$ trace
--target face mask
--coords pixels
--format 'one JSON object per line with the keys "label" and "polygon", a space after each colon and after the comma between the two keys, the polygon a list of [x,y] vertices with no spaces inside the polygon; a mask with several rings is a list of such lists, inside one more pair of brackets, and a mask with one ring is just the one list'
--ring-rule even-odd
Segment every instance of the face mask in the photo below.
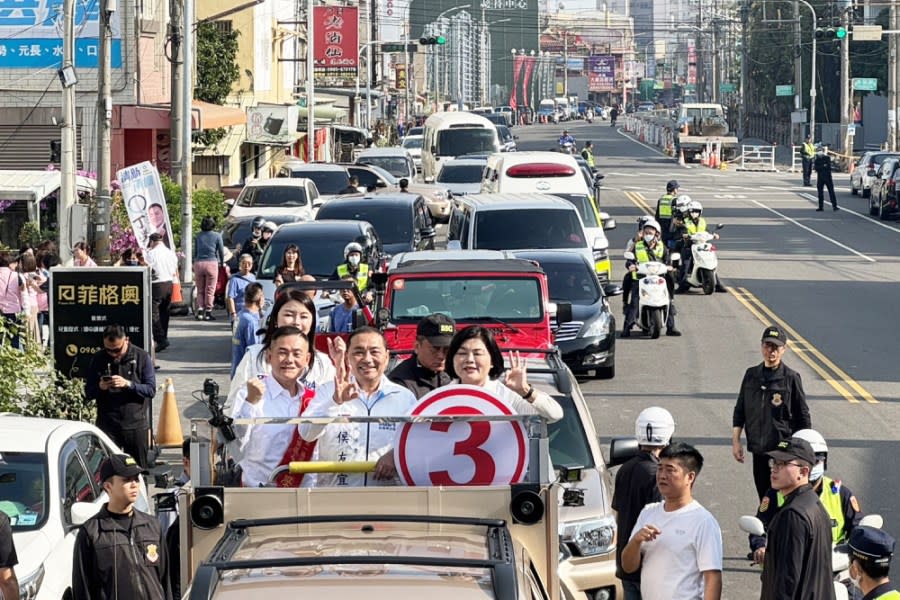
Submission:
{"label": "face mask", "polygon": [[654,241],[655,237],[655,235],[651,234],[646,234],[642,236],[645,243],[650,244]]}
{"label": "face mask", "polygon": [[348,258],[348,262],[352,265],[355,266],[359,265],[360,261],[360,256],[356,255],[353,255]]}
{"label": "face mask", "polygon": [[857,576],[854,577],[854,570],[851,564],[851,568],[849,570],[849,577],[852,583],[856,588],[861,589],[861,575],[860,577],[857,570]]}
{"label": "face mask", "polygon": [[824,474],[825,470],[825,466],[823,462],[818,462],[811,470],[809,476],[809,481],[814,482],[818,481]]}

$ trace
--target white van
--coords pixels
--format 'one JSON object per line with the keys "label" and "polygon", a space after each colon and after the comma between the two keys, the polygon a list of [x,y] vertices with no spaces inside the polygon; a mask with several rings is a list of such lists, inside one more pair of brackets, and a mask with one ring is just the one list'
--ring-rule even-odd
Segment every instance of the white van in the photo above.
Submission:
{"label": "white van", "polygon": [[[484,170],[480,192],[510,194],[531,193],[552,194],[567,200],[577,208],[584,225],[585,232],[591,240],[602,239],[608,243],[604,230],[616,228],[616,222],[607,214],[601,213],[593,200],[593,194],[587,185],[579,165],[573,156],[557,152],[530,151],[511,153],[499,153],[489,156]],[[607,254],[595,257],[595,268],[601,279],[611,278],[611,264]]]}
{"label": "white van", "polygon": [[481,116],[466,112],[444,112],[434,114],[425,121],[424,139],[421,158],[423,180],[428,183],[432,182],[440,170],[442,163],[461,155],[473,153],[492,153],[499,152],[500,147],[498,135],[493,123]]}

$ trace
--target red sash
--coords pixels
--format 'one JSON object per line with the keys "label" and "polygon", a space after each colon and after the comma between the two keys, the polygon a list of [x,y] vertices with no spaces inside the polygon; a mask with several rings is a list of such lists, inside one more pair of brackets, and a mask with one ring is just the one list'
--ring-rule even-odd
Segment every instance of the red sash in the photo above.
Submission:
{"label": "red sash", "polygon": [[[289,462],[300,461],[309,461],[312,457],[317,441],[306,442],[299,435],[298,426],[294,428],[291,440],[278,466],[286,466]],[[276,476],[275,481],[277,487],[300,487],[304,474],[293,474],[285,471]],[[315,395],[315,385],[305,386],[301,397],[298,417],[302,415]]]}

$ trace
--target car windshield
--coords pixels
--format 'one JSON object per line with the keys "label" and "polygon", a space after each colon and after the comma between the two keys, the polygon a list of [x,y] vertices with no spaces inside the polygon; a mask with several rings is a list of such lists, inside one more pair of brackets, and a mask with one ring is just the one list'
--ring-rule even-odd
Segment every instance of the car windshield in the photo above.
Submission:
{"label": "car windshield", "polygon": [[421,317],[437,312],[450,316],[458,322],[525,321],[535,322],[543,319],[543,305],[538,279],[533,277],[483,278],[472,277],[418,278],[395,279],[392,285],[391,302],[392,322],[417,322]]}
{"label": "car windshield", "polygon": [[9,451],[2,451],[0,455],[0,510],[9,517],[14,531],[26,530],[39,528],[47,517],[48,511],[46,455],[39,453],[28,453]]}
{"label": "car windshield", "polygon": [[574,210],[551,209],[539,209],[535,210],[493,210],[476,212],[474,249],[503,250],[530,249],[561,249],[586,247],[582,225]]}
{"label": "car windshield", "polygon": [[320,171],[305,170],[303,171],[293,171],[293,177],[303,177],[311,179],[315,184],[320,194],[329,195],[339,194],[345,190],[349,184],[349,176],[343,171],[324,170]]}
{"label": "car windshield", "polygon": [[572,397],[568,395],[553,395],[554,399],[560,404],[564,413],[563,418],[547,425],[550,455],[554,468],[579,466],[589,469],[596,467],[590,448],[585,430]]}
{"label": "car windshield", "polygon": [[301,206],[307,205],[308,200],[305,188],[301,187],[271,186],[252,186],[244,189],[236,201],[237,206],[244,207],[278,207]]}
{"label": "car windshield", "polygon": [[439,183],[477,183],[481,181],[482,176],[483,166],[478,164],[466,165],[461,165],[445,164],[442,168],[436,180]]}
{"label": "car windshield", "polygon": [[402,147],[409,149],[421,149],[423,144],[423,137],[408,137],[403,140]]}
{"label": "car windshield", "polygon": [[495,130],[478,127],[463,127],[461,128],[453,128],[439,131],[437,135],[437,154],[441,156],[457,156],[468,153],[479,152],[497,152],[497,138]]}
{"label": "car windshield", "polygon": [[370,165],[374,165],[380,167],[397,177],[408,177],[410,173],[409,165],[405,158],[396,156],[371,156],[369,157],[362,157],[358,160],[359,164]]}
{"label": "car windshield", "polygon": [[601,298],[601,291],[595,275],[584,262],[556,262],[540,261],[541,267],[547,275],[551,302],[570,302],[574,304],[594,304]]}
{"label": "car windshield", "polygon": [[600,227],[598,222],[596,213],[589,197],[584,194],[564,194],[560,193],[555,195],[564,199],[570,202],[576,207],[585,227],[592,228]]}
{"label": "car windshield", "polygon": [[300,249],[304,271],[318,278],[328,278],[333,274],[338,264],[343,262],[343,249],[350,241],[360,241],[356,239],[348,239],[339,235],[335,235],[335,231],[324,231],[302,236],[275,236],[266,248],[261,259],[261,267],[257,273],[257,279],[273,279],[276,268],[281,265],[285,248],[291,243],[297,244]]}
{"label": "car windshield", "polygon": [[404,203],[393,206],[382,204],[374,206],[368,206],[356,201],[343,203],[340,199],[330,202],[320,208],[317,218],[324,219],[366,221],[373,225],[383,244],[409,243],[412,238],[411,226],[412,222],[412,214],[408,205]]}

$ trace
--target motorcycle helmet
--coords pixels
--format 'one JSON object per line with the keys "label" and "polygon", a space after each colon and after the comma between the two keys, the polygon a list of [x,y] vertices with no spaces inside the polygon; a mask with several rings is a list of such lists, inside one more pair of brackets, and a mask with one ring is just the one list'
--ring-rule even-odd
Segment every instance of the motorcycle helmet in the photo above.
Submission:
{"label": "motorcycle helmet", "polygon": [[803,429],[794,433],[792,437],[798,437],[808,442],[817,456],[823,455],[822,457],[827,458],[828,450],[827,444],[823,436],[815,430],[811,429]]}
{"label": "motorcycle helmet", "polygon": [[255,217],[251,223],[251,231],[254,236],[258,237],[265,222],[265,217]]}
{"label": "motorcycle helmet", "polygon": [[648,215],[643,215],[637,219],[638,231],[642,231],[648,221],[654,221],[653,217]]}
{"label": "motorcycle helmet", "polygon": [[658,234],[662,231],[661,227],[657,221],[651,217],[648,217],[641,228],[642,230],[648,227],[652,227],[656,230]]}
{"label": "motorcycle helmet", "polygon": [[274,233],[278,226],[274,222],[270,221],[266,221],[262,224],[261,228],[263,232],[269,231],[267,232]]}
{"label": "motorcycle helmet", "polygon": [[346,261],[350,254],[356,252],[362,254],[363,250],[362,246],[356,242],[351,242],[346,245],[343,254]]}
{"label": "motorcycle helmet", "polygon": [[698,201],[693,201],[693,200],[687,204],[686,208],[686,212],[690,213],[693,219],[699,219],[702,213],[703,208],[701,203]]}
{"label": "motorcycle helmet", "polygon": [[670,411],[660,407],[650,407],[643,410],[639,415],[635,424],[635,435],[640,446],[668,446],[675,430],[675,423]]}

